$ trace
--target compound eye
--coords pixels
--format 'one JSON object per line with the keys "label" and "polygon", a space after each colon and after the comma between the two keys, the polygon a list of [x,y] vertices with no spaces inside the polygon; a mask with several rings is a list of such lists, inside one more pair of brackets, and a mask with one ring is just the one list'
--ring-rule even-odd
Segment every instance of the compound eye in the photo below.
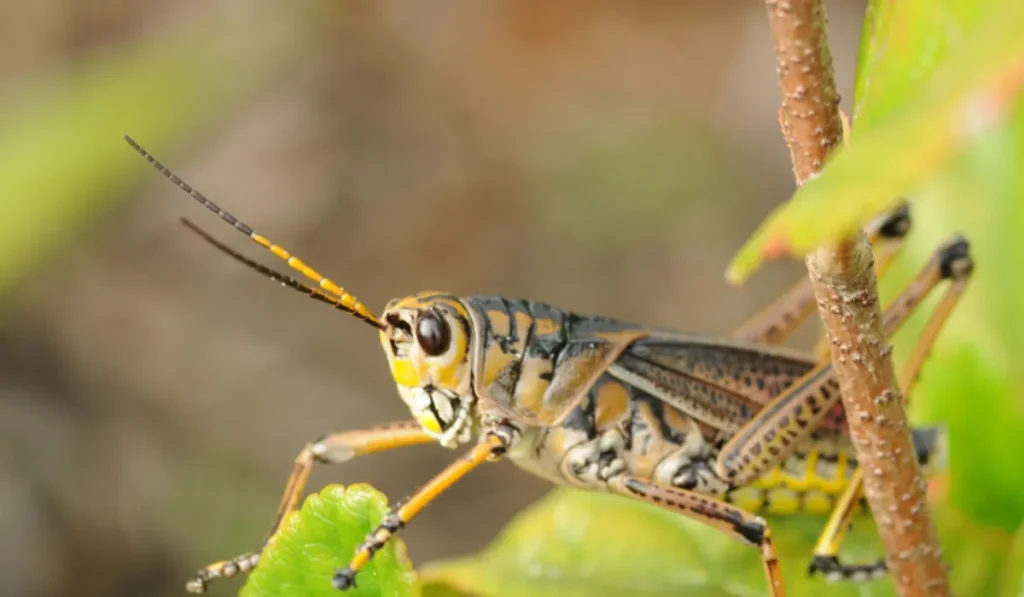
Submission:
{"label": "compound eye", "polygon": [[424,352],[430,356],[438,356],[447,351],[450,343],[451,336],[448,324],[439,314],[433,311],[425,311],[419,318],[417,324],[417,341]]}

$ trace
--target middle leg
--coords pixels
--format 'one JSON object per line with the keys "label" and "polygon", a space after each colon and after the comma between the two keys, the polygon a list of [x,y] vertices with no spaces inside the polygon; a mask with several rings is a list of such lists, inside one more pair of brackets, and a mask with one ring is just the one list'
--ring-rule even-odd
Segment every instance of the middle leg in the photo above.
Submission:
{"label": "middle leg", "polygon": [[466,454],[455,461],[405,501],[392,509],[377,528],[368,535],[362,544],[357,547],[347,566],[337,571],[332,581],[336,589],[344,591],[355,586],[356,574],[373,558],[374,554],[384,547],[396,534],[402,528],[430,503],[464,476],[485,462],[502,458],[519,436],[519,430],[507,425],[500,425],[485,432],[479,443]]}
{"label": "middle leg", "polygon": [[203,593],[212,580],[223,577],[230,578],[241,572],[248,572],[255,567],[265,546],[274,536],[287,515],[296,510],[301,499],[309,476],[315,463],[335,464],[344,462],[357,456],[436,441],[415,421],[403,421],[362,430],[354,430],[330,434],[306,446],[295,459],[294,469],[287,482],[281,501],[266,539],[260,548],[230,559],[209,564],[200,570],[195,577],[186,584],[186,589],[192,593]]}

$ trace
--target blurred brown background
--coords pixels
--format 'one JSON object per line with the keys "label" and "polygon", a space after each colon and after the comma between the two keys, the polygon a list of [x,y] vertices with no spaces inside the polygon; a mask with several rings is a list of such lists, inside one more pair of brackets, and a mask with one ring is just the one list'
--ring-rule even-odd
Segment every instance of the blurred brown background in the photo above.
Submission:
{"label": "blurred brown background", "polygon": [[[461,294],[501,294],[552,302],[565,308],[689,330],[724,333],[802,273],[796,263],[773,265],[742,289],[729,288],[722,278],[727,261],[765,215],[792,191],[789,157],[777,128],[778,93],[764,9],[760,2],[490,0],[474,2],[195,0],[153,4],[117,0],[42,0],[0,5],[0,97],[17,98],[45,75],[58,81],[98,52],[126,52],[140,39],[175,36],[193,26],[230,28],[239,68],[260,61],[268,30],[287,61],[213,120],[177,131],[174,143],[158,145],[140,134],[136,139],[196,187],[378,309],[390,298],[430,288]],[[275,268],[271,257],[213,218],[146,165],[119,137],[136,132],[128,121],[97,136],[98,144],[119,144],[123,184],[116,197],[6,294],[0,321],[0,594],[15,597],[177,595],[198,565],[255,547],[263,538],[296,452],[323,432],[406,417],[374,333],[354,320],[261,279],[197,241],[175,221],[183,214]],[[547,486],[502,462],[473,474],[428,509],[404,534],[414,561],[427,561],[480,549],[522,507],[546,492]],[[442,467],[452,454],[431,446],[376,456],[314,473],[311,490],[329,482],[368,481],[399,499]],[[830,35],[842,93],[849,97],[863,4],[830,2]],[[233,594],[238,582],[215,584],[213,594]],[[231,85],[236,71],[224,69],[222,84]]]}

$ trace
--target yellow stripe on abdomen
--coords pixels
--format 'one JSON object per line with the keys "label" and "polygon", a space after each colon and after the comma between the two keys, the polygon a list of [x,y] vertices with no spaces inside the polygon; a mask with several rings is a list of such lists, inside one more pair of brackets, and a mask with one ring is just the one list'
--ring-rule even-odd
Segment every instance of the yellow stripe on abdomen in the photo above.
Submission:
{"label": "yellow stripe on abdomen", "polygon": [[855,469],[846,454],[841,453],[835,458],[823,458],[817,450],[804,455],[794,455],[782,466],[774,468],[749,485],[730,492],[728,501],[751,512],[763,512],[768,514],[783,515],[799,513],[824,514],[830,513],[836,502],[847,486]]}

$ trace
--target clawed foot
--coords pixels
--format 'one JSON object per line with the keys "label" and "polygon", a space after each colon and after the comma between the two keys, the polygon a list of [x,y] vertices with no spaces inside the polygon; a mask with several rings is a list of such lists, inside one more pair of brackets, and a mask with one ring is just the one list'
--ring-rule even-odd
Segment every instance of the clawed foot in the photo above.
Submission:
{"label": "clawed foot", "polygon": [[186,589],[189,593],[198,594],[205,592],[210,581],[217,578],[230,578],[235,576],[240,572],[247,573],[254,569],[260,558],[260,552],[244,554],[230,560],[213,563],[200,570],[195,577],[186,583]]}

